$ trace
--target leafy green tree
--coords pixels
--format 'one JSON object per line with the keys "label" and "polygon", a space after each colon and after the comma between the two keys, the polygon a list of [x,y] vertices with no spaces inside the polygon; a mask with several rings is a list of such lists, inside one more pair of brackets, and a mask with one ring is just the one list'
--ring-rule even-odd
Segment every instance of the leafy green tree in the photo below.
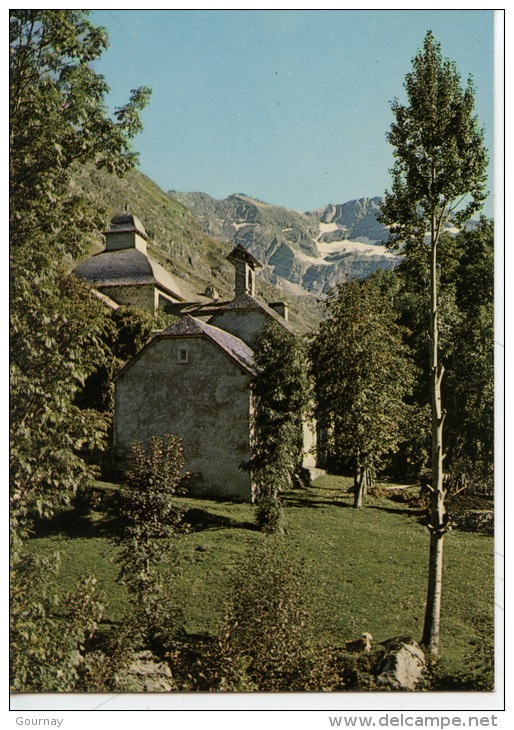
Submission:
{"label": "leafy green tree", "polygon": [[425,253],[429,275],[430,307],[429,333],[430,347],[429,365],[432,418],[432,459],[429,576],[425,619],[422,642],[433,655],[437,655],[439,644],[443,556],[443,542],[448,520],[444,504],[445,492],[443,486],[443,431],[444,415],[441,396],[441,386],[444,369],[440,360],[438,293],[438,251],[445,225],[451,220],[461,224],[481,207],[486,196],[484,189],[486,174],[487,154],[483,144],[483,134],[474,115],[474,91],[471,79],[463,89],[455,63],[442,57],[440,46],[429,31],[425,37],[423,49],[413,58],[413,70],[406,75],[405,86],[408,104],[393,101],[392,108],[395,120],[387,137],[394,148],[395,164],[392,170],[392,187],[386,194],[382,209],[381,220],[390,226],[390,244],[401,246],[405,255],[419,248]]}
{"label": "leafy green tree", "polygon": [[106,311],[82,284],[68,274],[73,259],[86,254],[96,232],[105,226],[104,214],[76,192],[71,184],[71,167],[89,162],[121,175],[137,162],[130,141],[141,128],[140,113],[148,100],[148,89],[133,90],[129,102],[115,111],[114,120],[108,117],[104,101],[108,88],[103,78],[90,65],[107,46],[107,33],[89,22],[88,11],[62,10],[12,10],[10,14],[10,339],[11,412],[10,431],[12,575],[12,661],[13,685],[17,690],[72,690],[77,683],[77,665],[83,655],[81,647],[98,615],[90,588],[77,598],[79,608],[71,610],[74,599],[63,600],[50,576],[52,565],[32,568],[24,544],[36,515],[50,517],[60,506],[68,504],[78,488],[90,482],[94,472],[82,459],[83,450],[102,447],[107,430],[106,417],[91,407],[80,407],[76,400],[87,378],[111,357],[106,343],[109,320]]}
{"label": "leafy green tree", "polygon": [[460,232],[455,240],[459,258],[456,274],[456,303],[459,313],[459,324],[454,329],[452,356],[446,379],[447,383],[448,401],[451,405],[446,426],[448,461],[452,470],[465,473],[468,480],[492,488],[494,464],[494,227],[492,222],[482,217],[477,227]]}
{"label": "leafy green tree", "polygon": [[279,531],[282,513],[280,493],[292,487],[294,479],[300,477],[303,457],[303,430],[310,404],[311,385],[309,376],[308,353],[305,342],[276,323],[271,321],[260,334],[255,350],[255,360],[259,370],[253,384],[253,394],[255,398],[254,433],[250,466],[254,483],[254,500],[257,505],[257,521],[261,528],[270,532]]}
{"label": "leafy green tree", "polygon": [[[16,193],[14,199],[16,214],[28,206],[27,213],[35,208],[46,218],[51,196],[59,203],[70,163],[91,161],[113,172],[124,173],[134,166],[138,156],[132,151],[129,140],[142,128],[139,113],[148,100],[149,91],[144,87],[133,91],[129,103],[115,111],[115,120],[108,119],[104,99],[109,89],[103,77],[94,71],[90,63],[99,57],[108,44],[107,31],[90,23],[87,17],[90,11],[60,10],[13,10],[10,14],[10,110],[11,174]],[[44,198],[35,201],[36,189]]]}
{"label": "leafy green tree", "polygon": [[102,445],[107,427],[106,419],[94,409],[77,407],[73,397],[79,392],[88,376],[107,355],[101,335],[107,325],[103,308],[79,282],[70,277],[56,275],[52,281],[46,281],[25,300],[25,309],[18,300],[12,303],[10,384],[11,390],[10,511],[13,546],[12,558],[16,558],[35,514],[49,518],[57,508],[67,503],[80,485],[89,481],[92,474],[79,453],[86,447],[93,449]]}
{"label": "leafy green tree", "polygon": [[105,433],[105,421],[91,410],[81,410],[73,403],[76,395],[86,379],[107,355],[103,343],[105,317],[86,290],[66,276],[71,259],[87,252],[93,233],[105,224],[100,213],[82,197],[75,195],[69,179],[72,165],[89,161],[121,175],[137,161],[129,142],[141,127],[139,113],[148,100],[148,89],[133,90],[129,103],[116,111],[114,121],[107,116],[103,99],[109,87],[91,65],[107,45],[106,32],[88,22],[87,11],[63,10],[12,10],[10,17],[10,194],[11,415],[12,533],[14,541],[25,536],[33,513],[48,515],[59,505],[68,501],[77,487],[91,476],[78,454],[83,443],[100,443]]}
{"label": "leafy green tree", "polygon": [[330,291],[326,303],[326,318],[321,324],[312,345],[312,357],[318,421],[327,431],[328,449],[333,456],[350,462],[353,466],[355,494],[355,507],[360,507],[369,478],[387,456],[393,452],[405,437],[405,424],[412,411],[407,402],[414,380],[414,369],[409,350],[404,342],[405,331],[398,323],[394,303],[394,277],[381,273],[366,280],[341,284]]}

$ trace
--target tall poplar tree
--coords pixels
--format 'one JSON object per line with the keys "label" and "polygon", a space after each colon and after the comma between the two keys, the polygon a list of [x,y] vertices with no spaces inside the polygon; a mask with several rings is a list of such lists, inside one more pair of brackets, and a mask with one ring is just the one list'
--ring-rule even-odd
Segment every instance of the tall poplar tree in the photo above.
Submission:
{"label": "tall poplar tree", "polygon": [[394,148],[395,163],[392,170],[392,189],[386,193],[381,216],[381,221],[390,226],[390,243],[401,248],[406,256],[416,248],[424,253],[429,271],[430,305],[430,381],[432,420],[432,464],[430,514],[430,550],[427,600],[422,642],[433,656],[438,655],[443,565],[443,542],[448,520],[444,503],[446,494],[443,485],[443,426],[445,415],[441,399],[441,384],[444,370],[439,345],[438,312],[438,248],[445,225],[451,221],[461,224],[480,209],[486,196],[485,187],[487,155],[483,142],[483,134],[474,115],[474,90],[471,78],[463,88],[455,63],[442,57],[440,46],[430,30],[425,37],[423,49],[414,57],[412,70],[406,77],[404,85],[407,96],[407,105],[394,100],[391,107],[395,118],[387,138]]}

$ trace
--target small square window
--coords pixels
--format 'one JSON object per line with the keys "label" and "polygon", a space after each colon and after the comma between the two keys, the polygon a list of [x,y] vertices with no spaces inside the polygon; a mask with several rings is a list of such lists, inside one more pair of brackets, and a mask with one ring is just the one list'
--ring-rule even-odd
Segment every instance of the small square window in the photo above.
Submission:
{"label": "small square window", "polygon": [[178,362],[183,363],[187,363],[188,361],[188,349],[184,347],[178,349]]}

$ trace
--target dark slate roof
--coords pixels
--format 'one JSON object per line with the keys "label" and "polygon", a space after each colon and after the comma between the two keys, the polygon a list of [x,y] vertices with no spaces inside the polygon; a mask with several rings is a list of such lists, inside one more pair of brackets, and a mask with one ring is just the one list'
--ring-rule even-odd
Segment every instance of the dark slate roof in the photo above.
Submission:
{"label": "dark slate roof", "polygon": [[144,253],[136,249],[122,249],[117,251],[105,251],[95,255],[75,268],[74,273],[79,277],[85,279],[97,287],[109,287],[152,284],[159,287],[169,294],[183,301],[179,286],[170,273]]}
{"label": "dark slate roof", "polygon": [[241,309],[260,309],[267,306],[257,300],[248,293],[240,293],[233,299],[227,303],[220,306],[219,308],[222,312],[224,310]]}
{"label": "dark slate roof", "polygon": [[136,232],[146,240],[148,240],[148,236],[143,225],[139,219],[128,211],[124,211],[114,216],[111,220],[109,229],[103,234],[123,232]]}
{"label": "dark slate roof", "polygon": [[247,293],[242,293],[237,295],[234,299],[229,302],[218,307],[218,311],[213,316],[211,322],[214,322],[217,316],[225,311],[236,310],[260,310],[276,321],[289,331],[294,334],[295,331],[291,324],[275,310],[268,306],[267,304],[256,299]]}
{"label": "dark slate roof", "polygon": [[257,367],[255,363],[253,351],[243,341],[231,334],[188,315],[186,315],[178,321],[159,333],[156,337],[176,337],[205,336],[213,342],[221,349],[235,360],[240,365],[251,374],[257,374]]}
{"label": "dark slate roof", "polygon": [[235,260],[240,260],[250,264],[253,268],[257,267],[262,269],[262,264],[240,243],[238,243],[227,256],[226,259],[230,261]]}

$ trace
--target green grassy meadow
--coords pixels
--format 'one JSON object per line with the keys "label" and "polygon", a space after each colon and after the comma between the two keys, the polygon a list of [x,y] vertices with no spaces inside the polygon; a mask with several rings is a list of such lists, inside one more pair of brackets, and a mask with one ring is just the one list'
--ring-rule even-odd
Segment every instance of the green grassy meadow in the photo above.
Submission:
{"label": "green grassy meadow", "polygon": [[[284,495],[285,513],[283,541],[289,553],[303,569],[305,598],[312,614],[318,643],[337,647],[367,631],[379,642],[399,635],[409,635],[419,641],[422,634],[428,554],[428,531],[421,523],[418,503],[385,497],[368,497],[365,507],[359,511],[352,509],[352,496],[348,491],[350,480],[343,477],[323,476],[310,489],[296,490]],[[216,632],[224,618],[227,595],[234,577],[244,581],[244,559],[261,541],[269,539],[254,528],[254,508],[250,505],[189,498],[176,498],[188,510],[189,532],[175,539],[178,561],[175,598],[185,613],[187,630],[192,633]],[[485,535],[453,531],[446,536],[440,659],[445,671],[452,673],[464,671],[482,630],[494,622],[494,539]],[[129,609],[125,589],[116,580],[116,566],[111,562],[114,549],[109,539],[115,524],[111,518],[94,511],[83,517],[70,510],[38,528],[38,535],[30,540],[32,549],[41,552],[59,552],[62,560],[61,580],[63,589],[71,589],[80,575],[88,573],[95,576],[108,601],[103,630],[107,631],[112,622],[121,622]]]}

